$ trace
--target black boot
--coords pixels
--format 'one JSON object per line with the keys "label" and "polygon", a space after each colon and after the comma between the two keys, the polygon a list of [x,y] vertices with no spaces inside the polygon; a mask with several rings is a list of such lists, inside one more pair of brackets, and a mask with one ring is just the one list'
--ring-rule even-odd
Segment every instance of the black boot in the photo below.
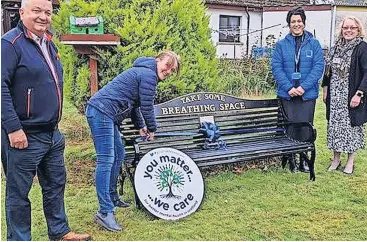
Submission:
{"label": "black boot", "polygon": [[300,158],[299,171],[307,173],[311,171],[310,170],[307,162],[306,159],[303,154],[300,154]]}
{"label": "black boot", "polygon": [[283,169],[284,169],[288,161],[288,156],[287,155],[283,155],[281,159],[281,165]]}
{"label": "black boot", "polygon": [[126,208],[130,206],[130,201],[124,201],[119,199],[114,201],[113,202],[116,208],[117,207]]}
{"label": "black boot", "polygon": [[298,172],[298,168],[296,163],[296,159],[295,155],[290,155],[289,160],[289,167],[290,171],[294,173],[297,172]]}

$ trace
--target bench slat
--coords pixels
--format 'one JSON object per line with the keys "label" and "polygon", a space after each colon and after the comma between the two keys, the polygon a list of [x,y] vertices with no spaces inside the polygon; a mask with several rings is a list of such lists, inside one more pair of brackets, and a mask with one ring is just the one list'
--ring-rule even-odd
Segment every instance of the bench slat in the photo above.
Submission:
{"label": "bench slat", "polygon": [[[209,93],[196,93],[183,96],[155,106],[155,110],[158,126],[155,139],[151,142],[138,142],[139,150],[138,158],[141,157],[152,149],[164,147],[170,147],[180,150],[190,156],[200,167],[238,162],[310,151],[315,152],[314,142],[300,142],[290,139],[287,134],[288,121],[281,111],[279,99],[253,100],[242,99],[223,94]],[[221,133],[221,138],[227,145],[227,150],[204,150],[203,148],[206,138],[199,133],[200,118],[206,116],[212,116]],[[126,153],[126,163],[137,164],[139,160],[134,161],[135,157],[135,151],[132,141],[139,136],[139,132],[135,128],[130,119],[126,119],[120,126],[121,133],[130,145],[125,145]],[[159,133],[173,133],[177,134],[187,132],[198,133],[194,135],[188,135],[165,137],[159,137]],[[240,129],[243,133],[234,133]],[[277,130],[284,127],[284,132]],[[315,131],[311,136],[315,137]]]}

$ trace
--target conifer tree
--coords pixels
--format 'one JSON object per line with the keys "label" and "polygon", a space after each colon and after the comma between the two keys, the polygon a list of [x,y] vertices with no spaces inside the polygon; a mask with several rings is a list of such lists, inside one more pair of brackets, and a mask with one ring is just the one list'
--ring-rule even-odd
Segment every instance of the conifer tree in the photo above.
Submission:
{"label": "conifer tree", "polygon": [[[105,33],[113,33],[121,37],[121,46],[97,49],[99,86],[101,87],[111,80],[121,72],[132,66],[133,61],[139,56],[155,56],[162,50],[166,49],[173,50],[181,56],[182,68],[180,75],[171,77],[163,82],[159,82],[157,102],[162,102],[183,94],[198,91],[207,91],[214,90],[218,75],[217,67],[219,62],[215,57],[215,48],[210,41],[209,17],[205,13],[205,6],[203,0],[99,0],[86,2],[82,0],[70,0],[70,3],[62,2],[58,13],[54,19],[54,27],[59,34],[69,33],[69,16],[84,17],[101,15],[104,20]],[[81,110],[90,95],[84,84],[76,83],[77,82],[90,82],[86,76],[84,67],[82,74],[78,70],[86,64],[88,58],[79,56],[74,52],[70,46],[60,46],[60,51],[65,68],[65,93]]]}

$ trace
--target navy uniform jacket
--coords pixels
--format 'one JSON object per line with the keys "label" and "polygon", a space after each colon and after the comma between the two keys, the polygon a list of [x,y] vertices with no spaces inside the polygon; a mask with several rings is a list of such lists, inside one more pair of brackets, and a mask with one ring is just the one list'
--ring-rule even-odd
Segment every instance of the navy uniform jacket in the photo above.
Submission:
{"label": "navy uniform jacket", "polygon": [[47,40],[47,45],[51,61],[56,73],[56,79],[54,76],[39,46],[33,39],[30,33],[20,21],[17,27],[11,30],[4,35],[1,40],[1,122],[2,128],[8,134],[17,130],[22,129],[27,133],[48,132],[56,129],[58,123],[61,118],[62,109],[63,71],[56,47],[51,39],[52,35],[46,32]]}
{"label": "navy uniform jacket", "polygon": [[135,123],[136,127],[140,129],[146,126],[150,132],[155,132],[157,128],[156,118],[154,112],[154,101],[158,82],[157,65],[155,58],[149,57],[140,57],[134,61],[133,67],[121,73],[90,98],[87,104],[94,107],[112,119],[117,124],[121,123],[125,117],[131,117]]}

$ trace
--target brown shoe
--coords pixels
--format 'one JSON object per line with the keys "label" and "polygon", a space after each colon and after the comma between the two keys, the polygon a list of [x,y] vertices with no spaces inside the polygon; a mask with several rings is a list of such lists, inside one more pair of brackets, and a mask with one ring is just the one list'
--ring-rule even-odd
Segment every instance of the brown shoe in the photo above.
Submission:
{"label": "brown shoe", "polygon": [[87,241],[91,240],[91,236],[88,234],[77,234],[74,232],[70,232],[66,234],[59,240],[64,241]]}

